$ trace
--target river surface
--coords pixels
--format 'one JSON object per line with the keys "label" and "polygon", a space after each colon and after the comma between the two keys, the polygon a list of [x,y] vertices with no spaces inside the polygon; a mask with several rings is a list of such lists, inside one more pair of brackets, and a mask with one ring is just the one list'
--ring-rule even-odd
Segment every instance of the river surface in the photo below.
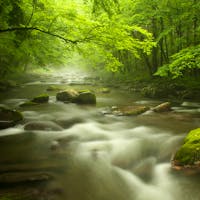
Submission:
{"label": "river surface", "polygon": [[[87,75],[76,73],[64,73],[46,77],[36,81],[25,84],[0,95],[0,103],[13,108],[18,108],[23,114],[25,119],[22,123],[12,128],[0,130],[0,173],[1,191],[6,192],[20,191],[29,190],[36,200],[52,199],[59,200],[200,200],[199,184],[200,176],[174,172],[171,170],[170,163],[171,156],[180,146],[185,135],[192,129],[200,127],[200,104],[196,102],[172,102],[173,112],[157,114],[159,113],[148,112],[138,116],[131,117],[108,115],[103,114],[107,107],[119,105],[147,105],[152,107],[167,100],[161,99],[151,99],[143,98],[133,92],[123,89],[111,88],[111,93],[103,94],[98,90],[103,86],[91,84],[91,80],[87,79]],[[93,89],[97,96],[97,106],[83,106],[58,102],[55,97],[56,91],[46,92],[46,88],[50,85],[54,85],[64,88]],[[44,130],[24,130],[24,124],[31,121],[54,122],[64,129],[60,131]],[[41,93],[47,93],[51,96],[49,103],[31,107],[19,108],[19,104]],[[29,187],[28,183],[20,184],[16,181],[16,184],[11,183],[10,179],[16,180],[29,176],[36,177],[36,182]]]}

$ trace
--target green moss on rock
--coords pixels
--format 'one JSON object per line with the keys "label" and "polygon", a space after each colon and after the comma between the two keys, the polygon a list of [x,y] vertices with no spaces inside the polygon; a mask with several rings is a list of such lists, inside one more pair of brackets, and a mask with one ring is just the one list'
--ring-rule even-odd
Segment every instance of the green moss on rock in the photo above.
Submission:
{"label": "green moss on rock", "polygon": [[18,111],[5,108],[1,107],[0,110],[0,129],[3,129],[11,127],[17,124],[17,122],[21,121],[22,119],[23,121],[23,115]]}
{"label": "green moss on rock", "polygon": [[1,107],[0,110],[0,121],[10,121],[17,122],[22,120],[23,118],[23,116],[19,111],[8,109]]}
{"label": "green moss on rock", "polygon": [[70,90],[60,91],[62,92],[57,93],[56,98],[58,101],[69,102],[80,104],[96,104],[96,97],[94,93],[92,91],[88,90],[83,90],[77,91],[72,89]]}
{"label": "green moss on rock", "polygon": [[76,98],[77,98],[79,94],[80,93],[75,90],[71,89],[72,90],[68,90],[62,91],[58,93],[57,92],[56,98],[58,101],[67,102],[71,102]]}
{"label": "green moss on rock", "polygon": [[96,104],[96,97],[94,93],[90,92],[81,92],[73,101],[74,103],[81,104]]}
{"label": "green moss on rock", "polygon": [[113,109],[112,108],[112,113],[116,115],[129,116],[133,116],[141,114],[149,110],[150,108],[146,106],[135,106],[129,105],[131,106],[125,106],[117,107]]}
{"label": "green moss on rock", "polygon": [[41,95],[34,97],[31,101],[35,103],[47,103],[49,100],[49,95],[47,94],[41,94]]}
{"label": "green moss on rock", "polygon": [[200,162],[200,128],[198,128],[196,129],[189,132],[189,133],[184,140],[184,144],[181,147],[177,152],[174,157],[174,160],[177,164],[182,165],[195,165]]}
{"label": "green moss on rock", "polygon": [[28,102],[25,102],[19,105],[21,107],[26,107],[39,105],[39,103],[37,103],[30,101],[26,101]]}

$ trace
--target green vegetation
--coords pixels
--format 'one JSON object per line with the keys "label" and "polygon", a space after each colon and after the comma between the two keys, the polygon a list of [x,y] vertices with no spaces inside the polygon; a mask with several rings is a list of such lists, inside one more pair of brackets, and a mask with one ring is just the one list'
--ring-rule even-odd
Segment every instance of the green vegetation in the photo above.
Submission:
{"label": "green vegetation", "polygon": [[31,102],[36,103],[47,103],[49,100],[49,95],[47,94],[41,94],[41,95],[34,97],[31,101]]}
{"label": "green vegetation", "polygon": [[183,165],[194,165],[200,162],[200,128],[197,128],[197,129],[190,131],[186,138],[185,137],[184,143],[181,147],[176,154],[174,159],[180,164]]}
{"label": "green vegetation", "polygon": [[146,0],[128,0],[124,1],[120,0],[106,0],[102,1],[96,0],[80,0],[76,1],[72,0],[27,0],[17,1],[5,0],[0,3],[0,76],[5,77],[14,73],[28,71],[41,68],[48,70],[50,68],[76,64],[96,71],[101,74],[110,74],[112,78],[135,81],[142,80],[152,80],[152,77],[164,77],[164,79],[156,78],[165,83],[166,79],[169,80],[174,79],[187,85],[188,81],[198,82],[200,73],[199,66],[199,50],[200,34],[199,30],[200,14],[200,2],[196,0],[166,0],[162,1],[154,0],[150,2]]}

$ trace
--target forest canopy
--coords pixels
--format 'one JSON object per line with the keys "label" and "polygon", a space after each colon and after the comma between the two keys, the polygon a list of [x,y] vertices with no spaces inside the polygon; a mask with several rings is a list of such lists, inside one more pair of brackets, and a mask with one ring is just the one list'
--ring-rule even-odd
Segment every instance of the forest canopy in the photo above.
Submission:
{"label": "forest canopy", "polygon": [[174,78],[187,74],[191,75],[199,70],[199,44],[200,36],[199,32],[200,28],[199,24],[200,18],[200,2],[196,0],[186,1],[188,0],[154,0],[150,2],[146,0],[106,0],[102,1],[98,0],[17,0],[5,0],[0,2],[0,72],[1,76],[17,71],[25,71],[31,68],[44,68],[48,66],[54,66],[65,65],[74,54],[79,54],[86,63],[88,67],[122,73],[134,73],[138,70],[142,70],[151,75],[168,76]]}

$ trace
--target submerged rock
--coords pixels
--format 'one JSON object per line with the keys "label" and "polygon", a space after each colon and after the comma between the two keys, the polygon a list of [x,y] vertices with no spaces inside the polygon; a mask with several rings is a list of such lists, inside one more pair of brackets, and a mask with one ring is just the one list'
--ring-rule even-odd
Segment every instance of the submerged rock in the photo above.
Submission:
{"label": "submerged rock", "polygon": [[0,107],[0,129],[2,129],[14,126],[15,125],[20,121],[23,120],[23,115],[18,111],[9,109],[2,107]]}
{"label": "submerged rock", "polygon": [[41,94],[41,95],[34,97],[31,101],[31,102],[38,103],[47,103],[49,100],[49,95],[47,94]]}
{"label": "submerged rock", "polygon": [[63,130],[63,128],[57,124],[51,121],[32,121],[34,122],[30,122],[26,124],[25,123],[24,129],[27,130],[38,130],[53,131],[59,131]]}
{"label": "submerged rock", "polygon": [[166,112],[171,111],[171,106],[170,102],[165,102],[157,106],[152,109],[154,112]]}
{"label": "submerged rock", "polygon": [[176,170],[191,169],[196,169],[200,170],[200,128],[197,128],[197,129],[190,131],[184,140],[184,142],[183,144],[178,151],[177,151],[172,160],[172,168]]}

